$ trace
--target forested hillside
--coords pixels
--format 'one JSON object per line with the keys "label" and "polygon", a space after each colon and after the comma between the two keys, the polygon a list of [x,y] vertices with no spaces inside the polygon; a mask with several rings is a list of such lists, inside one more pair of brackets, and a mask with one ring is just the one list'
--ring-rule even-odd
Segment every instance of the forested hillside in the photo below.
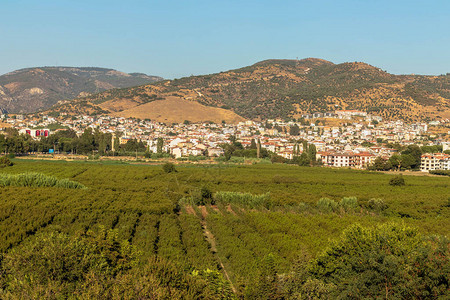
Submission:
{"label": "forested hillside", "polygon": [[204,105],[228,109],[245,118],[252,119],[283,118],[299,118],[303,113],[324,112],[340,109],[357,109],[378,115],[386,119],[402,119],[410,121],[450,117],[450,75],[431,76],[413,75],[394,75],[362,62],[335,64],[325,60],[309,58],[301,60],[266,60],[244,68],[209,75],[188,77],[131,88],[108,91],[78,100],[72,103],[54,107],[53,111],[65,112],[108,113],[120,111],[172,96],[187,100],[196,101]]}

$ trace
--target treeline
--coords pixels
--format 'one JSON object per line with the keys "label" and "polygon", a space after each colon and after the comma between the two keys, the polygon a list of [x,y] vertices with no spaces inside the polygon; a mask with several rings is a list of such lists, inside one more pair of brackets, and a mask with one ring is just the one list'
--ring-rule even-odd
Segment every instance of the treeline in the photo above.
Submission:
{"label": "treeline", "polygon": [[0,186],[4,187],[8,186],[31,187],[54,187],[76,189],[85,189],[86,187],[78,182],[72,181],[68,179],[59,179],[55,177],[33,172],[25,172],[27,173],[13,174],[0,173]]}
{"label": "treeline", "polygon": [[15,155],[19,155],[31,153],[48,153],[52,148],[55,153],[80,154],[113,155],[133,155],[137,152],[142,155],[147,151],[146,145],[141,141],[135,139],[131,139],[125,144],[120,144],[120,139],[121,133],[118,132],[113,140],[111,133],[101,133],[98,129],[86,128],[81,136],[77,136],[76,132],[70,129],[58,131],[47,137],[42,137],[37,140],[26,134],[20,134],[16,129],[9,129],[6,131],[7,135],[0,134],[0,153],[7,153]]}
{"label": "treeline", "polygon": [[299,141],[294,145],[293,152],[293,158],[289,159],[279,155],[262,147],[259,140],[252,139],[251,143],[246,149],[241,143],[236,140],[236,137],[232,136],[230,138],[231,143],[227,144],[222,144],[221,146],[224,150],[224,156],[226,161],[231,161],[233,156],[234,157],[257,158],[268,159],[273,163],[279,163],[296,164],[302,166],[312,166],[321,165],[321,161],[316,161],[316,154],[317,152],[315,144],[309,144],[305,141]]}

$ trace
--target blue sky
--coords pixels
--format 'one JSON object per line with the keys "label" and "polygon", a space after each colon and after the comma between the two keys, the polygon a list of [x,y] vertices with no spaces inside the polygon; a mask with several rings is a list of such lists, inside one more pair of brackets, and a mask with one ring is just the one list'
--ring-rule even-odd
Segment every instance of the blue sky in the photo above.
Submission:
{"label": "blue sky", "polygon": [[441,74],[450,72],[450,1],[397,1],[393,0],[289,1],[228,1],[162,0],[158,1],[70,0],[0,0],[0,74],[26,67],[55,65],[108,67],[127,72],[139,72],[171,78],[219,72],[249,65],[261,60],[272,58],[297,58],[314,57],[326,59],[336,63],[361,60],[396,74]]}

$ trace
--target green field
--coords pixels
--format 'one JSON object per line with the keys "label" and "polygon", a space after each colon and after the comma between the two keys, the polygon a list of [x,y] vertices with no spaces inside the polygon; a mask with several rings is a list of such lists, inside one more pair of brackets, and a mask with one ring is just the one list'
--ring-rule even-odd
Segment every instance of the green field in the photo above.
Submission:
{"label": "green field", "polygon": [[[267,256],[273,261],[273,267],[277,274],[288,274],[300,258],[314,259],[349,226],[355,223],[368,226],[389,222],[402,223],[415,227],[423,234],[437,234],[449,236],[450,224],[450,177],[404,176],[406,186],[390,186],[389,181],[393,175],[371,172],[340,169],[312,168],[287,165],[180,165],[176,165],[177,172],[166,173],[158,166],[78,162],[25,161],[16,158],[14,166],[0,169],[0,175],[33,172],[81,183],[87,188],[77,189],[54,187],[32,187],[10,186],[0,187],[0,253],[7,255],[45,233],[58,232],[72,236],[98,230],[100,224],[106,229],[114,229],[119,241],[128,241],[139,253],[138,265],[130,269],[144,269],[152,260],[161,259],[186,275],[188,283],[191,275],[212,270],[217,278],[212,279],[205,275],[199,275],[205,283],[220,282],[231,289],[237,297],[250,298],[267,266]],[[269,193],[271,207],[249,207],[238,203],[210,205],[215,193],[229,191],[259,195]],[[317,207],[317,202],[324,197],[340,202],[343,197],[357,197],[357,206],[350,209],[338,208],[328,213]],[[372,198],[382,199],[386,206],[381,210],[373,209],[369,204]],[[172,293],[167,294],[175,298],[185,296]],[[191,298],[195,291],[188,291]],[[206,205],[195,205],[205,201]]]}

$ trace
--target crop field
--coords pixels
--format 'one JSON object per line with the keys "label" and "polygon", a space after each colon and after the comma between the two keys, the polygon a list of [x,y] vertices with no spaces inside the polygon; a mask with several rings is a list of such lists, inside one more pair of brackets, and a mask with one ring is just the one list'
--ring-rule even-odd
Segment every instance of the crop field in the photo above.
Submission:
{"label": "crop field", "polygon": [[[100,228],[113,229],[119,241],[126,241],[138,250],[140,263],[159,258],[171,263],[188,274],[210,270],[216,271],[230,287],[234,296],[241,298],[251,297],[266,266],[267,257],[272,258],[277,274],[287,274],[298,261],[314,259],[349,226],[356,223],[367,227],[390,222],[412,226],[422,233],[449,236],[450,226],[450,177],[404,176],[405,186],[390,186],[389,181],[394,175],[363,171],[302,167],[287,165],[175,165],[176,172],[165,173],[161,166],[76,162],[25,161],[16,158],[14,166],[0,169],[0,175],[36,173],[81,184],[84,188],[69,188],[54,186],[0,186],[0,255],[10,253],[42,233],[60,232],[71,236]],[[255,199],[251,207],[248,199]]]}

